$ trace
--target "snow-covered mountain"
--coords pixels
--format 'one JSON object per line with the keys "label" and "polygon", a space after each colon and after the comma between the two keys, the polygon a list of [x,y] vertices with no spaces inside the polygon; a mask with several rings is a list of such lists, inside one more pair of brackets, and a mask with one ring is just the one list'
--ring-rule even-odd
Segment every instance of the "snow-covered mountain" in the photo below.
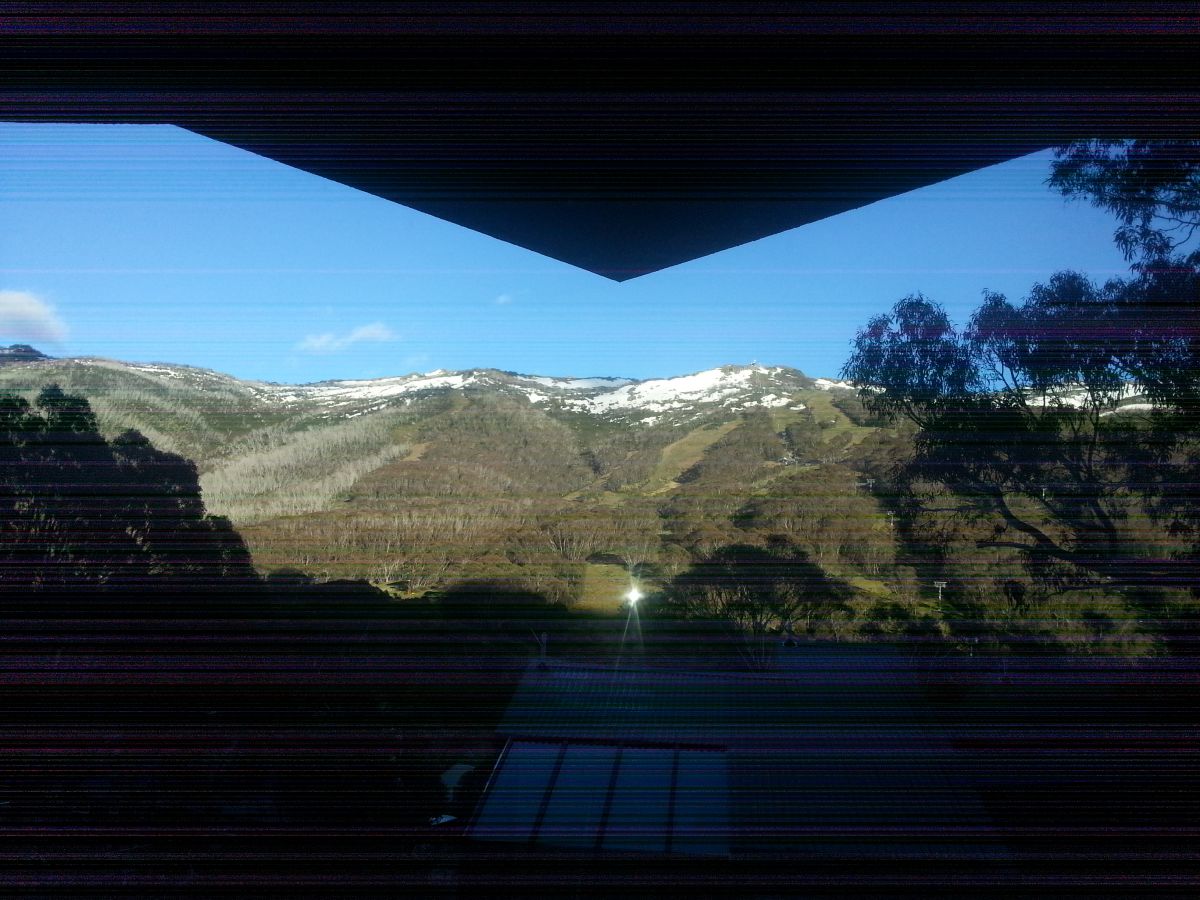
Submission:
{"label": "snow-covered mountain", "polygon": [[455,372],[441,371],[382,379],[333,381],[302,385],[258,385],[275,402],[291,405],[316,405],[334,414],[346,415],[378,409],[437,391],[494,391],[520,395],[546,408],[641,422],[649,412],[658,417],[667,412],[681,421],[714,406],[736,408],[788,406],[795,391],[811,387],[814,382],[795,369],[752,365],[729,366],[676,377],[641,381],[623,378],[575,378],[529,375],[484,369]]}
{"label": "snow-covered mountain", "polygon": [[643,380],[615,377],[564,377],[480,369],[420,373],[373,379],[338,380],[304,384],[288,384],[245,380],[211,370],[166,363],[134,363],[98,358],[32,358],[0,367],[0,388],[31,395],[49,382],[89,398],[104,428],[137,427],[159,445],[201,461],[222,455],[232,438],[264,428],[281,427],[294,431],[391,412],[420,418],[450,398],[509,397],[555,419],[635,427],[678,427],[758,408],[800,412],[805,408],[804,394],[844,386],[824,380],[817,382],[793,368],[755,364],[723,367],[669,378]]}
{"label": "snow-covered mountain", "polygon": [[[339,380],[302,384],[287,384],[244,380],[210,370],[164,363],[129,363],[96,358],[51,359],[32,352],[0,369],[0,387],[30,390],[35,382],[53,380],[86,393],[116,390],[152,395],[203,393],[229,411],[259,412],[271,419],[299,416],[337,420],[412,404],[438,395],[495,393],[523,398],[549,413],[591,416],[633,424],[686,424],[717,411],[757,408],[803,408],[802,392],[815,390],[832,393],[853,392],[854,384],[825,378],[812,379],[795,368],[754,364],[726,366],[674,377],[644,380],[615,377],[567,377],[525,374],[489,369],[419,373],[373,379]],[[1121,404],[1131,409],[1138,392],[1132,386]],[[1074,396],[1068,390],[1057,399],[1073,406]]]}
{"label": "snow-covered mountain", "polygon": [[438,391],[453,391],[503,389],[520,393],[537,403],[568,396],[583,396],[614,389],[631,383],[629,379],[613,378],[561,378],[525,375],[485,369],[456,372],[438,370],[428,373],[363,380],[340,380],[294,385],[256,382],[256,387],[272,397],[274,401],[291,405],[316,404],[336,411],[361,403],[383,406],[395,400]]}
{"label": "snow-covered mountain", "polygon": [[54,368],[68,366],[127,372],[150,385],[159,384],[166,388],[232,391],[280,410],[313,412],[324,417],[351,417],[412,402],[439,393],[467,392],[477,394],[490,391],[523,397],[544,409],[640,422],[668,415],[682,423],[716,407],[731,409],[785,407],[793,404],[796,391],[817,388],[844,387],[839,383],[812,379],[793,368],[761,365],[727,366],[670,378],[643,380],[613,377],[574,378],[524,374],[488,369],[476,369],[453,372],[443,370],[367,380],[340,380],[301,384],[244,381],[213,371],[177,365],[129,363],[92,359],[54,360]]}

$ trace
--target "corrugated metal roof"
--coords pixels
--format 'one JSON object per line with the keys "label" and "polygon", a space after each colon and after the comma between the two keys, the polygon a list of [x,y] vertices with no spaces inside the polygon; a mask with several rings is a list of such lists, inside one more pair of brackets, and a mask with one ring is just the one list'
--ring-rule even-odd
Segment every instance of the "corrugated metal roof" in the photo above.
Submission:
{"label": "corrugated metal roof", "polygon": [[903,657],[891,648],[854,649],[840,655],[803,645],[780,655],[783,662],[775,671],[760,674],[699,672],[644,668],[619,670],[554,663],[530,666],[499,728],[506,735],[728,747],[768,744],[792,745],[831,727],[913,730],[913,726],[926,720],[925,704],[915,680]]}

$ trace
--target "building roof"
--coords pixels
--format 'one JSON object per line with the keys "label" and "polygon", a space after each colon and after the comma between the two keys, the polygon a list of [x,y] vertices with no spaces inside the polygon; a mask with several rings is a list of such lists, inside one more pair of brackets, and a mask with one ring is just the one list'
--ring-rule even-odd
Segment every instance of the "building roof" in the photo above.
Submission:
{"label": "building roof", "polygon": [[831,843],[877,853],[946,853],[949,846],[998,852],[981,805],[950,746],[930,719],[916,681],[901,652],[882,645],[846,648],[804,644],[782,652],[780,667],[767,674],[699,673],[649,669],[619,670],[554,663],[530,666],[499,729],[508,742],[479,807],[471,835],[479,839],[587,852],[626,851],[710,855],[754,855],[799,845],[828,850]]}

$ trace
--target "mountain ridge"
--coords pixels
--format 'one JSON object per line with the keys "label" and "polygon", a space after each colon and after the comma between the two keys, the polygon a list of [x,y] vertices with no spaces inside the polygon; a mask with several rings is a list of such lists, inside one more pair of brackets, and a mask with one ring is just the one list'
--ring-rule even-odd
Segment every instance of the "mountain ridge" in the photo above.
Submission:
{"label": "mountain ridge", "polygon": [[369,378],[336,378],[305,382],[293,382],[244,378],[207,367],[159,360],[145,361],[130,361],[100,356],[79,356],[51,357],[28,345],[17,344],[0,348],[0,358],[19,363],[71,363],[85,365],[118,365],[132,370],[172,377],[187,373],[218,377],[223,380],[272,389],[318,388],[334,385],[366,385],[426,379],[488,374],[567,391],[614,389],[653,382],[667,382],[685,378],[737,371],[777,372],[785,371],[824,385],[842,386],[846,383],[823,377],[811,378],[795,367],[778,365],[772,366],[757,363],[743,364],[731,363],[692,372],[641,379],[610,375],[575,376],[571,375],[551,375],[481,366],[455,370],[437,369],[427,372],[413,372]]}
{"label": "mountain ridge", "polygon": [[[28,362],[0,369],[0,388],[32,397],[49,382],[89,399],[102,431],[113,436],[133,427],[159,447],[195,461],[211,508],[242,525],[278,516],[306,516],[372,496],[386,496],[390,505],[418,497],[477,495],[523,497],[548,495],[610,503],[644,486],[658,495],[673,488],[674,480],[710,450],[714,437],[740,425],[747,415],[758,414],[771,434],[815,426],[810,406],[817,405],[826,428],[845,417],[815,395],[828,395],[832,382],[818,382],[796,369],[781,366],[729,365],[665,379],[577,378],[509,372],[488,368],[420,373],[373,379],[337,379],[299,385],[245,380],[209,369],[163,363],[131,363],[94,356]],[[791,451],[778,436],[766,458],[784,458]]]}
{"label": "mountain ridge", "polygon": [[17,344],[0,347],[0,365],[6,365],[41,360],[52,358],[27,344]]}
{"label": "mountain ridge", "polygon": [[[313,382],[294,383],[245,379],[208,368],[163,362],[129,362],[102,357],[41,357],[22,360],[18,368],[51,376],[89,369],[120,372],[161,387],[236,391],[248,402],[343,416],[372,412],[439,391],[503,391],[562,412],[590,414],[628,420],[632,425],[645,418],[637,413],[671,413],[675,421],[697,418],[704,405],[719,402],[726,406],[785,406],[789,401],[788,394],[804,389],[835,389],[849,386],[829,379],[814,379],[795,368],[785,366],[729,365],[663,378],[635,379],[618,376],[575,377],[525,373],[482,367],[452,371],[443,369],[367,379],[329,379]],[[6,381],[20,380],[12,373]]]}

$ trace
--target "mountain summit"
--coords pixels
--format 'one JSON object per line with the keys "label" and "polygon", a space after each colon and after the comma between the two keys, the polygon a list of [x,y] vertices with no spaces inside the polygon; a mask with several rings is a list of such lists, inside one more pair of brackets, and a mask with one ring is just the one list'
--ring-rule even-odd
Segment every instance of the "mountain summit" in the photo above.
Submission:
{"label": "mountain summit", "polygon": [[294,407],[312,406],[337,415],[379,409],[434,392],[499,393],[525,397],[528,402],[552,411],[572,412],[634,421],[657,420],[665,414],[680,423],[698,418],[714,406],[733,408],[788,406],[791,393],[813,387],[816,383],[795,368],[752,366],[727,366],[672,378],[641,380],[618,378],[572,378],[522,374],[489,369],[475,369],[456,372],[443,371],[369,380],[343,380],[301,385],[259,385],[275,402]]}
{"label": "mountain summit", "polygon": [[7,347],[0,347],[0,366],[9,364],[52,359],[28,344],[14,344]]}
{"label": "mountain summit", "polygon": [[484,395],[509,396],[537,407],[551,415],[581,416],[634,425],[687,425],[717,412],[794,406],[797,392],[843,387],[838,382],[810,378],[797,369],[781,366],[731,365],[674,377],[640,380],[616,377],[579,378],[528,374],[484,368],[455,371],[442,370],[371,379],[344,379],[302,384],[290,384],[244,380],[211,370],[164,363],[130,363],[97,358],[50,359],[32,348],[19,345],[0,351],[0,361],[34,363],[8,372],[0,387],[29,392],[53,380],[104,405],[103,395],[148,394],[163,401],[170,394],[185,404],[212,408],[214,397],[219,396],[227,416],[237,412],[271,419],[302,417],[333,421],[404,407],[439,396],[479,397]]}

